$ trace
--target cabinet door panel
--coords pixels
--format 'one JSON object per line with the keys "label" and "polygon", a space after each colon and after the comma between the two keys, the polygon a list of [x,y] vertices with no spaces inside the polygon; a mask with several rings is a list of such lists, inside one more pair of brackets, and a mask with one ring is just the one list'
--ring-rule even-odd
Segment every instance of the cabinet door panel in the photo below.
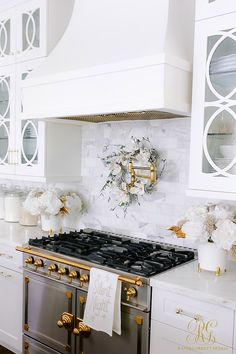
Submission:
{"label": "cabinet door panel", "polygon": [[13,173],[15,169],[15,152],[14,148],[15,136],[15,101],[15,71],[14,66],[5,66],[0,68],[0,173]]}
{"label": "cabinet door panel", "polygon": [[232,12],[236,11],[236,4],[235,0],[226,0],[228,1],[222,0],[197,0],[196,3],[196,19],[199,20],[201,19],[213,17],[226,14]]}
{"label": "cabinet door panel", "polygon": [[0,343],[6,346],[15,352],[21,352],[22,344],[22,311],[23,297],[22,299],[23,287],[22,274],[0,267],[0,311],[2,320],[0,326]]}
{"label": "cabinet door panel", "polygon": [[47,25],[46,16],[46,0],[34,0],[26,3],[21,6],[17,7],[17,12],[16,16],[17,20],[17,46],[16,59],[18,62],[28,60],[35,59],[46,55],[46,23]]}
{"label": "cabinet door panel", "polygon": [[195,52],[194,73],[193,96],[192,119],[191,150],[190,171],[190,189],[197,189],[221,192],[236,192],[236,79],[236,13],[215,18],[197,23],[195,34]]}
{"label": "cabinet door panel", "polygon": [[0,14],[0,66],[6,65],[13,64],[15,60],[15,33],[16,35],[15,28],[15,12],[13,9],[12,11],[8,11],[1,13]]}
{"label": "cabinet door panel", "polygon": [[152,320],[151,323],[151,331],[150,350],[150,354],[178,354],[182,353],[189,354],[201,354],[199,353],[205,354],[215,352],[222,354],[232,354],[232,348],[227,347],[215,342],[213,344],[209,344],[206,339],[205,343],[201,341],[201,338],[198,338],[198,334],[196,332],[196,337],[190,333],[182,331],[173,327],[160,323],[156,321]]}
{"label": "cabinet door panel", "polygon": [[17,157],[18,159],[16,167],[16,175],[42,176],[44,172],[44,123],[33,120],[22,120],[21,115],[23,110],[22,89],[22,83],[28,76],[42,61],[42,58],[37,60],[31,61],[20,64],[17,65],[16,76],[16,142],[18,155]]}

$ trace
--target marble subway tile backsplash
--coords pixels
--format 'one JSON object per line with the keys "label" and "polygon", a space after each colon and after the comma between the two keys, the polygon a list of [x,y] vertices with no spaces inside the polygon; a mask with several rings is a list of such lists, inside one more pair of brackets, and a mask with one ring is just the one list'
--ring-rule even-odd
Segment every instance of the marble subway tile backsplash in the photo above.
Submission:
{"label": "marble subway tile backsplash", "polygon": [[[189,148],[190,140],[190,124],[191,122],[189,118],[180,118],[180,119],[134,122],[116,122],[83,127],[83,152],[82,169],[83,181],[79,188],[89,191],[86,197],[88,204],[88,213],[81,218],[80,223],[81,227],[90,226],[113,231],[120,232],[139,237],[144,237],[150,239],[159,239],[159,237],[164,237],[165,241],[176,242],[170,236],[166,228],[177,222],[177,220],[183,216],[187,208],[194,204],[206,202],[200,199],[187,197],[185,191],[187,187],[188,179]],[[132,136],[139,137],[148,137],[154,147],[160,151],[161,156],[167,160],[165,169],[157,185],[156,191],[149,196],[145,196],[141,202],[141,205],[135,205],[130,207],[125,218],[123,217],[122,212],[117,213],[110,211],[109,203],[100,195],[100,190],[105,180],[107,172],[98,157],[102,152],[104,145],[127,143]],[[184,243],[180,239],[177,243]]]}

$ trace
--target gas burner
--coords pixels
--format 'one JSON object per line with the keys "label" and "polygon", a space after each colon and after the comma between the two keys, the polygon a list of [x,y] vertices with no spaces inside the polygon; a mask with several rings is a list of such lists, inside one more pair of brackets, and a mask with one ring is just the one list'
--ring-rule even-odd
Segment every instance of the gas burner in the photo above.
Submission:
{"label": "gas burner", "polygon": [[29,245],[68,256],[80,259],[130,273],[139,275],[145,277],[149,277],[186,262],[194,259],[194,252],[182,248],[130,238],[125,236],[120,236],[94,230],[86,229],[88,230],[81,230],[77,232],[73,232],[55,235],[51,237],[43,237],[39,239],[29,239]]}

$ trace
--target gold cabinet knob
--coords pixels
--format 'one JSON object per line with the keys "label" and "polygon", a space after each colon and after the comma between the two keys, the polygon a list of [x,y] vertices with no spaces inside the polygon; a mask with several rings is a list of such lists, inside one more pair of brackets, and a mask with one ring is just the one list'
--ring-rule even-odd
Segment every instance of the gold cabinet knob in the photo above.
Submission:
{"label": "gold cabinet knob", "polygon": [[58,273],[60,275],[64,275],[68,273],[68,269],[66,268],[61,267],[63,268],[59,268]]}
{"label": "gold cabinet knob", "polygon": [[80,282],[83,283],[87,283],[89,280],[89,276],[86,274],[82,274],[80,277]]}
{"label": "gold cabinet knob", "polygon": [[131,287],[126,290],[126,295],[127,301],[130,301],[130,299],[137,296],[137,290],[135,288]]}
{"label": "gold cabinet knob", "polygon": [[55,264],[51,264],[50,266],[49,264],[48,271],[51,272],[56,272],[58,268],[59,267]]}
{"label": "gold cabinet knob", "polygon": [[34,258],[33,257],[29,257],[25,259],[25,263],[28,264],[33,264],[34,262]]}
{"label": "gold cabinet knob", "polygon": [[77,271],[71,271],[69,274],[69,278],[74,279],[78,278],[78,274]]}
{"label": "gold cabinet knob", "polygon": [[40,259],[36,260],[35,259],[34,266],[37,267],[44,267],[44,264],[42,260]]}
{"label": "gold cabinet knob", "polygon": [[65,312],[61,315],[61,316],[60,320],[57,321],[57,325],[59,328],[63,328],[63,327],[67,329],[71,329],[71,327],[73,323],[73,315],[69,313]]}

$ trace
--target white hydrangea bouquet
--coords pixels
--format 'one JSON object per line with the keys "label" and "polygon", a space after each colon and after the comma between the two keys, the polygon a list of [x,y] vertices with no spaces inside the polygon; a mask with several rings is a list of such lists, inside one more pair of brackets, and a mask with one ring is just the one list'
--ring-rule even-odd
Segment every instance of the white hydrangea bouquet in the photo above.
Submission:
{"label": "white hydrangea bouquet", "polygon": [[207,204],[209,205],[191,208],[186,214],[184,219],[180,221],[177,226],[173,226],[168,229],[174,232],[178,238],[185,238],[198,243],[198,254],[199,270],[203,269],[215,271],[218,276],[222,270],[226,270],[226,254],[236,243],[236,209],[234,206],[219,204]]}
{"label": "white hydrangea bouquet", "polygon": [[57,231],[61,228],[62,224],[62,216],[66,216],[70,214],[77,214],[81,212],[83,206],[82,201],[80,197],[77,193],[73,192],[68,192],[66,193],[58,189],[48,189],[46,190],[34,189],[29,192],[22,206],[31,214],[37,216],[41,216],[42,229],[46,231],[52,230],[53,231]]}
{"label": "white hydrangea bouquet", "polygon": [[[104,154],[100,158],[103,163],[108,169],[109,171],[107,179],[101,191],[102,195],[107,197],[108,201],[112,203],[111,210],[115,210],[118,207],[122,208],[125,215],[128,207],[133,203],[138,202],[145,193],[150,193],[155,189],[155,185],[151,184],[148,179],[136,178],[135,184],[131,187],[129,186],[130,180],[130,176],[128,172],[128,165],[131,160],[135,165],[144,166],[149,166],[152,164],[157,165],[160,158],[157,150],[152,147],[149,139],[144,137],[140,139],[132,137],[131,143],[127,145],[105,146],[104,149]],[[165,160],[161,160],[163,163],[163,171]],[[110,149],[114,150],[111,153]],[[107,195],[104,194],[108,191]]]}

